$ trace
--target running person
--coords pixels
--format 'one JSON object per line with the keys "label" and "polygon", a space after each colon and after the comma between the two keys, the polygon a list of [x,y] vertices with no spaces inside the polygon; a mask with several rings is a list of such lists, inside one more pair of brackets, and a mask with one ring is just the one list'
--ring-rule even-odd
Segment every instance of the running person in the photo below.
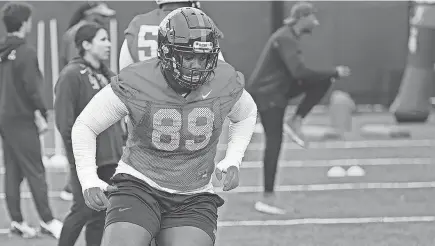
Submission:
{"label": "running person", "polygon": [[[225,203],[214,191],[210,178],[215,171],[218,180],[223,180],[223,191],[235,189],[239,183],[239,167],[255,127],[257,112],[253,99],[244,89],[244,77],[230,65],[218,59],[219,47],[218,40],[219,32],[210,18],[200,10],[193,8],[179,8],[170,13],[162,22],[158,31],[158,57],[126,67],[113,79],[111,83],[96,95],[78,117],[72,132],[73,146],[79,178],[87,205],[96,210],[107,209],[106,226],[102,245],[123,246],[127,237],[131,246],[148,245],[155,236],[158,245],[201,246],[214,244],[217,227],[217,209]],[[127,144],[113,180],[114,187],[99,179],[96,172],[95,155],[95,145],[98,134],[127,115],[129,119]],[[225,158],[216,165],[214,160],[225,117],[230,120],[228,145]]]}

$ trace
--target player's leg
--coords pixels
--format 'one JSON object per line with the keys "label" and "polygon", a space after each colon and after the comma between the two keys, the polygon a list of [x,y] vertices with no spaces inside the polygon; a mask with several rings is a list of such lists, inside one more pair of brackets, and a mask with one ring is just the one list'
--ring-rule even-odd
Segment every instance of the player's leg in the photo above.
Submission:
{"label": "player's leg", "polygon": [[125,246],[127,238],[129,246],[148,246],[160,229],[160,210],[159,205],[155,198],[151,196],[146,187],[144,187],[144,182],[126,174],[117,174],[112,178],[113,184],[119,189],[108,194],[110,204],[107,210],[106,219],[106,223],[102,242],[102,246]]}
{"label": "player's leg", "polygon": [[264,182],[264,191],[262,201],[256,203],[255,207],[258,211],[274,214],[281,214],[285,211],[274,206],[275,200],[274,187],[276,176],[277,168],[283,137],[283,128],[285,108],[274,107],[259,112],[260,118],[264,129],[266,140],[264,156],[264,164],[263,168]]}
{"label": "player's leg", "polygon": [[162,228],[156,239],[156,245],[161,246],[214,246],[217,229],[217,213],[218,207],[222,206],[225,202],[218,195],[206,193],[194,195],[168,195],[163,192],[159,192],[161,199],[162,209],[166,210],[162,215]]}
{"label": "player's leg", "polygon": [[164,229],[158,234],[156,241],[156,246],[214,246],[214,240],[211,236],[201,229],[197,227],[189,226],[179,226],[181,227],[176,227]]}

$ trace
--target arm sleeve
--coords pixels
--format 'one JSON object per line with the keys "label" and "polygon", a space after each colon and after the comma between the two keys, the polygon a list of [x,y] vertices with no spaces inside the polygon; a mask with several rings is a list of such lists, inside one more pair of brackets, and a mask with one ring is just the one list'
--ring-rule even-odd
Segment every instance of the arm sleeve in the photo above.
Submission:
{"label": "arm sleeve", "polygon": [[251,140],[252,135],[254,131],[257,117],[257,107],[254,101],[251,96],[247,91],[243,90],[242,94],[236,103],[235,103],[227,117],[228,117],[230,121],[229,128],[229,138],[228,145],[225,158],[231,158],[231,160],[238,160],[241,164],[245,152]]}
{"label": "arm sleeve", "polygon": [[44,103],[43,98],[42,92],[43,78],[42,74],[39,68],[36,51],[30,48],[26,53],[26,57],[21,64],[20,69],[22,75],[22,79],[24,88],[26,94],[30,99],[34,107],[34,110],[39,110],[44,118],[47,118],[47,109]]}
{"label": "arm sleeve", "polygon": [[76,111],[76,102],[79,95],[79,88],[80,78],[78,74],[65,73],[60,76],[59,80],[56,84],[55,91],[55,100],[54,104],[55,116],[55,120],[56,126],[63,140],[68,158],[70,164],[74,165],[74,159],[72,155],[72,150],[71,133],[76,117],[75,113]]}
{"label": "arm sleeve", "polygon": [[322,81],[325,79],[337,78],[338,74],[336,70],[332,69],[323,71],[318,71],[308,68],[304,63],[303,59],[299,45],[296,41],[292,39],[287,36],[278,36],[274,43],[274,46],[277,50],[277,52],[286,65],[287,68],[294,78],[299,80]]}
{"label": "arm sleeve", "polygon": [[120,70],[121,70],[126,67],[133,63],[134,63],[133,59],[128,48],[127,40],[124,40],[124,41],[121,47],[119,59],[119,66]]}
{"label": "arm sleeve", "polygon": [[113,93],[110,83],[94,96],[82,112],[78,117],[72,129],[72,143],[76,165],[77,172],[83,191],[92,187],[99,187],[103,189],[107,188],[107,183],[100,180],[97,174],[96,155],[96,139],[99,134],[120,120],[128,114],[128,110],[124,103]]}

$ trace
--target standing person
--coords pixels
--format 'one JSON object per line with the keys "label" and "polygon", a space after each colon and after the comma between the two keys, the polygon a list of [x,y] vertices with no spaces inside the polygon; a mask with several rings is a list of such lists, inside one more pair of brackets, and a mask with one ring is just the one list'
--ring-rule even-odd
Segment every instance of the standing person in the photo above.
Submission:
{"label": "standing person", "polygon": [[[105,211],[97,212],[87,207],[84,200],[80,183],[77,177],[71,139],[71,130],[77,117],[93,97],[97,93],[105,86],[114,74],[102,63],[109,58],[111,44],[109,40],[107,31],[101,26],[95,23],[89,23],[81,26],[75,36],[75,41],[80,57],[72,59],[62,71],[55,88],[56,97],[55,106],[56,125],[62,137],[70,165],[71,188],[73,195],[73,203],[70,211],[66,218],[58,244],[60,246],[73,246],[85,225],[86,229],[85,239],[88,246],[100,246],[104,227]],[[96,161],[98,177],[108,183],[115,172],[116,166],[122,155],[123,133],[120,124],[116,123],[100,134],[97,143],[97,157]]]}
{"label": "standing person", "polygon": [[[94,97],[78,117],[71,132],[78,175],[87,205],[96,210],[107,209],[105,231],[102,242],[103,246],[124,246],[128,238],[128,246],[139,246],[148,245],[154,236],[158,246],[172,245],[209,246],[214,244],[217,227],[217,210],[225,202],[214,190],[211,180],[213,172],[220,181],[224,172],[223,191],[235,189],[239,183],[239,169],[246,149],[250,141],[256,122],[256,104],[244,89],[244,77],[228,63],[218,60],[219,48],[218,38],[220,34],[209,17],[196,8],[178,8],[167,15],[158,29],[158,58],[154,58],[128,66]],[[100,133],[128,115],[130,119],[128,126],[128,140],[111,186],[99,178],[95,170],[95,156],[96,140]],[[214,161],[220,134],[226,117],[230,120],[228,146],[225,158],[216,165]],[[108,199],[103,191],[108,191]]]}
{"label": "standing person", "polygon": [[[119,59],[119,68],[120,70],[129,65],[140,61],[144,61],[152,58],[157,57],[157,51],[158,47],[157,38],[158,28],[161,21],[172,11],[178,8],[187,7],[200,8],[200,1],[180,0],[155,0],[159,8],[147,13],[135,16],[129,24],[125,32],[125,39],[121,47]],[[224,60],[221,53],[219,55],[219,59]],[[223,38],[222,33],[219,38]]]}
{"label": "standing person", "polygon": [[291,119],[290,125],[288,129],[293,141],[304,147],[305,143],[301,128],[303,119],[307,116],[314,106],[319,103],[331,86],[333,80],[350,75],[349,67],[339,66],[330,70],[318,71],[309,68],[304,64],[300,47],[300,37],[305,34],[310,34],[319,23],[314,13],[313,4],[305,2],[299,2],[293,6],[289,17],[284,20],[284,25],[275,32],[266,43],[246,88],[252,95],[257,105],[260,117],[266,136],[266,144],[264,158],[264,201],[256,203],[257,210],[273,214],[281,214],[286,212],[270,204],[275,203],[274,186],[277,167],[282,141],[284,117],[289,100],[304,93],[304,98],[298,106],[296,112]]}
{"label": "standing person", "polygon": [[83,4],[79,7],[73,15],[70,21],[68,29],[64,34],[62,38],[61,44],[60,55],[60,67],[61,69],[72,59],[79,56],[77,48],[76,48],[74,39],[76,31],[83,25],[92,22],[99,24],[105,27],[107,26],[110,18],[116,14],[115,10],[108,7],[106,3],[98,1],[93,2],[91,1]]}
{"label": "standing person", "polygon": [[29,226],[23,219],[20,203],[20,186],[24,178],[27,179],[37,210],[41,219],[40,225],[43,232],[58,238],[60,234],[62,223],[54,218],[48,200],[48,189],[45,174],[45,169],[42,161],[41,148],[38,129],[35,123],[35,111],[40,113],[42,124],[46,124],[47,118],[47,109],[44,104],[42,92],[43,84],[43,78],[39,68],[36,50],[26,42],[26,35],[31,32],[32,22],[32,7],[26,3],[16,2],[5,3],[1,11],[3,21],[8,35],[0,41],[0,133],[3,140],[2,144],[3,148],[5,172],[5,188],[7,208],[12,221],[10,229],[12,233],[25,237],[33,237],[37,235],[36,229]]}
{"label": "standing person", "polygon": [[[107,6],[104,2],[87,2],[82,4],[74,13],[70,21],[68,29],[64,34],[62,38],[60,46],[61,46],[59,58],[60,64],[60,69],[64,68],[74,57],[79,57],[78,50],[75,44],[75,35],[78,29],[85,24],[93,23],[97,23],[101,25],[106,26],[109,20],[109,18],[115,15],[115,11]],[[70,178],[68,178],[68,181],[64,189],[60,194],[61,199],[66,200],[72,200],[73,196],[70,185]]]}

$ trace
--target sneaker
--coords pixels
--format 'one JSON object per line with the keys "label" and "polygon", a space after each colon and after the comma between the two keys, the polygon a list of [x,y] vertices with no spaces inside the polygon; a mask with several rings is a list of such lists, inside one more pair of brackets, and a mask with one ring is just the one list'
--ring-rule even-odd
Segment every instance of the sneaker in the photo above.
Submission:
{"label": "sneaker", "polygon": [[302,147],[305,148],[307,147],[307,144],[303,137],[294,130],[288,124],[284,123],[283,127],[284,133],[290,137],[293,142]]}
{"label": "sneaker", "polygon": [[11,223],[10,230],[10,234],[15,235],[17,235],[23,238],[32,238],[36,237],[38,233],[36,229],[31,227],[25,222],[23,222],[19,223],[14,221],[12,222]]}
{"label": "sneaker", "polygon": [[53,220],[47,223],[43,222],[40,222],[41,230],[42,233],[49,235],[57,239],[59,239],[63,225],[64,224],[60,221],[56,219],[53,219]]}
{"label": "sneaker", "polygon": [[270,205],[267,204],[260,201],[258,202],[256,202],[254,207],[255,207],[256,210],[263,213],[274,215],[282,215],[286,214],[286,211],[283,209]]}
{"label": "sneaker", "polygon": [[62,200],[68,201],[72,201],[73,199],[73,194],[70,192],[64,190],[60,192],[60,195],[59,195]]}

